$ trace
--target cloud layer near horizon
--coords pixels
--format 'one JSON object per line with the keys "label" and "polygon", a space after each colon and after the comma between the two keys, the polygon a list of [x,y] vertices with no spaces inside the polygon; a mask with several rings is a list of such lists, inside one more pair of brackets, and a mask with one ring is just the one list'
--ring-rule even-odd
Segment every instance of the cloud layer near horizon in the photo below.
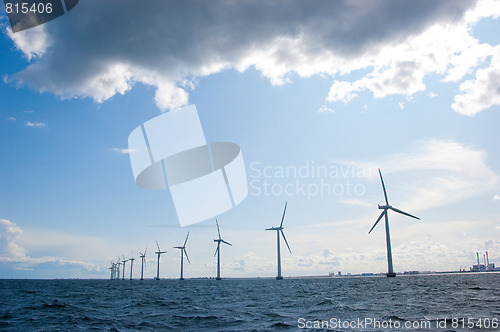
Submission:
{"label": "cloud layer near horizon", "polygon": [[[488,57],[493,57],[490,66],[477,72],[478,80],[463,82],[453,105],[453,110],[469,116],[500,102],[495,91],[487,98],[477,90],[494,85],[493,80],[499,69],[496,48],[487,44],[481,44],[469,34],[467,27],[482,17],[498,15],[500,6],[489,1],[482,2],[474,10],[475,2],[462,0],[438,1],[310,1],[278,1],[266,2],[244,1],[225,1],[149,2],[146,7],[143,2],[127,0],[106,1],[81,3],[74,11],[48,24],[9,36],[31,62],[26,68],[6,79],[20,85],[27,85],[39,91],[48,91],[63,98],[90,97],[99,103],[117,94],[125,94],[137,81],[156,88],[155,102],[161,110],[176,108],[189,103],[189,94],[197,79],[228,69],[245,70],[253,66],[274,84],[284,84],[295,74],[305,78],[318,73],[332,77],[332,87],[326,100],[347,102],[356,97],[359,91],[367,89],[377,98],[392,94],[411,94],[425,90],[424,77],[435,72],[447,80],[460,81]],[[361,69],[367,73],[356,81],[340,81],[341,75]]]}

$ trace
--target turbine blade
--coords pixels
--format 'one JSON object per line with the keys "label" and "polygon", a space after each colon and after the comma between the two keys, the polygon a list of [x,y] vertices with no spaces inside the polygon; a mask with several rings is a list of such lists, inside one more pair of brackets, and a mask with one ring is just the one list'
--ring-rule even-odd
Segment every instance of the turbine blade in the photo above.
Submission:
{"label": "turbine blade", "polygon": [[188,232],[184,243],[183,247],[185,247],[189,236],[189,232]]}
{"label": "turbine blade", "polygon": [[144,252],[144,256],[145,256],[147,251],[147,246]]}
{"label": "turbine blade", "polygon": [[387,210],[384,210],[380,215],[373,226],[372,227],[368,233],[369,235],[371,232],[375,227],[384,215],[385,214],[387,213]]}
{"label": "turbine blade", "polygon": [[190,261],[186,250],[184,249],[183,248],[184,253],[186,256],[186,258],[189,264],[190,264]]}
{"label": "turbine blade", "polygon": [[283,214],[280,226],[281,228],[284,220],[284,219],[286,211],[287,206],[287,202],[286,201]]}
{"label": "turbine blade", "polygon": [[393,207],[390,207],[390,209],[398,213],[414,218],[420,220],[420,218],[412,215],[401,210],[397,209]]}
{"label": "turbine blade", "polygon": [[214,258],[216,256],[219,249],[220,243],[218,243],[218,245],[214,254]]}
{"label": "turbine blade", "polygon": [[216,218],[216,222],[218,233],[219,239],[221,239],[220,231],[219,228],[217,219]]}
{"label": "turbine blade", "polygon": [[222,240],[222,242],[231,246],[232,246],[232,244],[226,241]]}
{"label": "turbine blade", "polygon": [[381,181],[383,188],[384,194],[386,205],[389,205],[387,196],[386,191],[385,185],[382,177],[381,171],[382,170],[378,169],[379,170],[379,174],[381,179]]}
{"label": "turbine blade", "polygon": [[157,240],[156,241],[156,242],[158,249],[159,253],[161,251]]}
{"label": "turbine blade", "polygon": [[283,230],[282,229],[280,230],[282,235],[289,250],[290,254],[292,254],[291,250],[284,234]]}

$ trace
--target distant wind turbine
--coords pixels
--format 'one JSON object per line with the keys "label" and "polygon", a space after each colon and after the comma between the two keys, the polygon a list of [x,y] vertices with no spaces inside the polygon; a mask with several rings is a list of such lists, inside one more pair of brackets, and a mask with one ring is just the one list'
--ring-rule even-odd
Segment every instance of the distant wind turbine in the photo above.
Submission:
{"label": "distant wind turbine", "polygon": [[147,250],[147,247],[145,251],[143,252],[145,253],[140,253],[141,263],[141,276],[140,280],[143,280],[143,272],[145,264],[145,258]]}
{"label": "distant wind turbine", "polygon": [[119,257],[116,264],[117,266],[117,270],[116,279],[119,280],[120,278],[120,267],[122,263],[121,264]]}
{"label": "distant wind turbine", "polygon": [[157,241],[156,241],[158,249],[158,251],[154,253],[158,255],[157,268],[157,275],[156,280],[160,280],[159,275],[159,270],[160,264],[159,266],[160,258],[161,254],[167,253],[167,251],[161,251],[159,245]]}
{"label": "distant wind turbine", "polygon": [[403,211],[395,208],[390,205],[389,206],[386,190],[383,179],[380,169],[379,168],[379,173],[383,189],[385,200],[386,205],[378,205],[378,208],[383,210],[373,226],[368,233],[369,235],[371,232],[382,218],[385,216],[385,220],[386,240],[387,248],[388,270],[387,277],[395,277],[396,275],[393,270],[392,255],[390,237],[388,215],[388,211],[389,209],[401,214],[420,220],[421,219],[417,217]]}
{"label": "distant wind turbine", "polygon": [[123,269],[122,274],[123,272],[122,280],[125,280],[125,270],[126,262],[129,260],[125,260],[125,259],[124,255],[123,258],[124,260],[122,261],[123,265]]}
{"label": "distant wind turbine", "polygon": [[218,233],[218,239],[214,239],[214,242],[217,242],[217,248],[215,252],[214,256],[217,255],[217,275],[216,280],[221,280],[220,273],[220,246],[221,242],[231,246],[233,245],[228,242],[224,241],[221,237],[217,219],[216,218],[216,222]]}
{"label": "distant wind turbine", "polygon": [[132,256],[129,260],[131,262],[130,265],[130,280],[134,279],[132,278],[133,268],[133,263],[135,259],[133,256],[133,253]]}
{"label": "distant wind turbine", "polygon": [[116,267],[114,262],[112,261],[111,260],[111,265],[108,269],[110,270],[110,279],[113,280],[115,275],[115,271]]}
{"label": "distant wind turbine", "polygon": [[265,230],[273,230],[277,231],[277,267],[278,273],[276,277],[277,281],[278,280],[284,279],[283,278],[281,274],[281,265],[280,244],[280,232],[289,250],[290,254],[292,253],[285,236],[283,230],[283,223],[286,211],[287,205],[287,201],[285,204],[283,215],[281,221],[281,223],[279,227],[272,227]]}
{"label": "distant wind turbine", "polygon": [[189,232],[188,232],[184,243],[183,246],[182,246],[173,247],[181,250],[181,265],[180,280],[184,280],[183,275],[183,259],[185,253],[188,263],[190,263],[188,255],[186,249],[185,249],[187,241],[189,236]]}

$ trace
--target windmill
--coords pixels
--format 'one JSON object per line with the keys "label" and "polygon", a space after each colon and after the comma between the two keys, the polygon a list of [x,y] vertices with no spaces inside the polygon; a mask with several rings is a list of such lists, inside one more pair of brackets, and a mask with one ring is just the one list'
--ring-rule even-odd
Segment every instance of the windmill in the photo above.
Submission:
{"label": "windmill", "polygon": [[119,280],[120,276],[120,267],[122,264],[120,261],[119,257],[116,264],[117,266],[117,270],[116,279]]}
{"label": "windmill", "polygon": [[113,280],[115,276],[115,271],[116,267],[114,262],[112,260],[111,262],[111,266],[107,269],[110,270],[110,280]]}
{"label": "windmill", "polygon": [[396,275],[393,270],[392,255],[390,239],[389,225],[388,216],[388,211],[389,209],[401,214],[420,220],[421,219],[410,214],[395,208],[389,205],[386,191],[384,183],[380,169],[379,168],[379,173],[383,189],[385,200],[386,205],[378,205],[378,208],[383,210],[373,226],[368,233],[369,235],[371,232],[382,218],[385,216],[385,220],[386,240],[387,248],[388,270],[387,277],[395,277]]}
{"label": "windmill", "polygon": [[147,247],[145,251],[143,252],[145,253],[140,253],[141,263],[141,276],[140,280],[143,280],[143,272],[145,264],[145,258],[147,250]]}
{"label": "windmill", "polygon": [[183,275],[183,259],[185,253],[188,263],[190,263],[188,255],[186,249],[185,249],[189,234],[189,232],[188,232],[184,243],[183,246],[172,247],[182,250],[181,251],[181,265],[180,280],[184,280]]}
{"label": "windmill", "polygon": [[228,242],[224,241],[221,237],[217,219],[216,218],[216,222],[218,233],[219,238],[218,239],[214,239],[214,242],[217,242],[217,248],[215,252],[214,257],[217,255],[217,275],[216,280],[221,280],[220,273],[220,246],[221,242],[231,246],[233,245]]}
{"label": "windmill", "polygon": [[278,273],[276,279],[279,280],[283,279],[282,275],[281,274],[281,265],[280,244],[280,232],[289,250],[290,254],[292,253],[285,236],[283,230],[283,223],[286,211],[287,205],[287,201],[285,204],[283,215],[281,221],[281,223],[279,227],[272,227],[265,230],[273,230],[277,231],[277,267]]}
{"label": "windmill", "polygon": [[128,260],[125,260],[124,254],[123,257],[124,260],[122,261],[123,269],[122,274],[123,272],[122,279],[123,280],[125,280],[125,266],[127,265],[125,265]]}
{"label": "windmill", "polygon": [[135,259],[133,256],[133,253],[132,256],[129,260],[131,262],[130,265],[130,280],[132,280],[133,264],[133,263]]}
{"label": "windmill", "polygon": [[156,280],[160,280],[159,275],[159,268],[160,264],[159,266],[160,258],[161,254],[167,253],[167,251],[161,251],[159,245],[157,241],[156,241],[158,249],[158,251],[154,253],[158,255],[157,268],[157,273]]}

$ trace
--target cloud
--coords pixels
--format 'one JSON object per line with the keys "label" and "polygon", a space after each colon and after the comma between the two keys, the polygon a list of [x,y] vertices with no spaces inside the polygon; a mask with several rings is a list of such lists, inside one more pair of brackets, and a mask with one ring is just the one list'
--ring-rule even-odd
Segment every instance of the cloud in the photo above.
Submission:
{"label": "cloud", "polygon": [[7,120],[10,121],[15,121],[18,120],[14,117],[8,117]]}
{"label": "cloud", "polygon": [[[359,90],[368,89],[378,98],[391,94],[411,94],[426,89],[422,79],[430,73],[447,74],[460,63],[453,56],[468,48],[476,48],[477,42],[467,32],[467,23],[497,12],[498,5],[492,4],[489,11],[470,13],[476,2],[465,0],[431,1],[424,2],[406,1],[373,1],[323,2],[280,1],[266,2],[244,1],[230,2],[222,1],[160,2],[144,3],[130,0],[82,2],[69,19],[61,19],[24,32],[8,35],[31,62],[25,69],[9,77],[8,81],[21,85],[27,85],[39,91],[49,91],[62,98],[89,97],[100,103],[117,94],[124,94],[138,82],[156,87],[155,102],[162,111],[188,104],[190,90],[197,78],[207,76],[231,68],[241,71],[254,67],[273,84],[283,84],[290,81],[291,74],[306,77],[317,74],[325,74],[331,77],[361,69],[368,72],[362,79],[352,82],[334,80],[328,96],[329,101],[341,100],[347,102],[356,97]],[[477,52],[470,52],[471,58],[460,72],[466,71],[478,61]]]}
{"label": "cloud", "polygon": [[25,256],[25,250],[17,243],[22,234],[22,230],[14,223],[8,220],[0,219],[0,258],[12,257],[13,258],[21,258]]}
{"label": "cloud", "polygon": [[[55,247],[64,239],[64,246],[55,251],[68,253],[66,249],[82,241],[74,241],[78,238],[64,234],[55,234],[53,231],[46,234],[37,231],[35,236],[30,232],[26,233],[15,223],[5,219],[0,219],[0,263],[9,264],[17,270],[24,270],[31,271],[39,269],[48,264],[59,267],[64,266],[80,267],[89,272],[96,272],[101,270],[97,265],[73,259],[69,259],[57,256],[45,255],[37,257],[33,257],[27,254],[27,251],[21,243],[28,238],[30,245],[39,250],[43,247]],[[88,247],[89,239],[86,239],[83,243]],[[40,247],[40,241],[44,242]]]}
{"label": "cloud", "polygon": [[490,64],[487,68],[481,69],[477,71],[474,79],[468,80],[460,84],[460,88],[461,94],[456,95],[452,107],[457,112],[468,116],[472,116],[483,110],[495,105],[500,105],[500,46],[495,47],[495,52]]}
{"label": "cloud", "polygon": [[12,33],[12,29],[7,28],[5,32],[14,42],[17,49],[23,52],[24,56],[30,61],[36,58],[42,57],[50,46],[52,45],[53,41],[52,37],[47,33],[46,29],[46,25],[39,25],[39,26],[20,32],[16,33]]}
{"label": "cloud", "polygon": [[325,105],[323,105],[315,112],[320,113],[333,113],[336,111],[330,108]]}
{"label": "cloud", "polygon": [[133,149],[123,148],[112,148],[111,150],[117,153],[122,154],[128,154],[133,151]]}
{"label": "cloud", "polygon": [[[359,170],[358,175],[364,175],[368,178],[377,179],[378,175],[377,167],[383,171],[385,181],[387,174],[415,172],[419,172],[417,176],[410,177],[412,182],[408,182],[407,177],[402,177],[408,187],[406,191],[413,193],[403,205],[410,210],[417,210],[430,208],[461,201],[464,199],[496,190],[500,181],[500,177],[487,165],[487,155],[485,151],[470,147],[457,142],[432,139],[414,142],[409,148],[407,152],[399,153],[384,157],[378,160],[368,162],[360,161],[354,163]],[[342,164],[348,163],[336,161]]]}
{"label": "cloud", "polygon": [[492,199],[494,201],[500,201],[500,195],[496,194],[495,194]]}
{"label": "cloud", "polygon": [[360,199],[340,199],[339,202],[343,204],[349,205],[366,208],[370,208],[373,207],[372,204]]}
{"label": "cloud", "polygon": [[37,121],[34,122],[30,121],[25,121],[25,125],[29,127],[34,127],[41,128],[45,127],[45,123]]}
{"label": "cloud", "polygon": [[438,94],[433,92],[429,92],[428,94],[427,92],[427,96],[429,96],[431,98],[435,98],[439,95]]}

